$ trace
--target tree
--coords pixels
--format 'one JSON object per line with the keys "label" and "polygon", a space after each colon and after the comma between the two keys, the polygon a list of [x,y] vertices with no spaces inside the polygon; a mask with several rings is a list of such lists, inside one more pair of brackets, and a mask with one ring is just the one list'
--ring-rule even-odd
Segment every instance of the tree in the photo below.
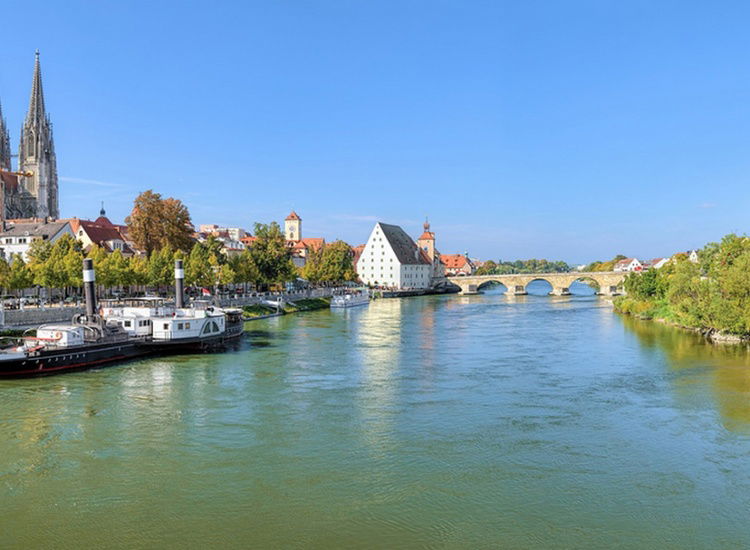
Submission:
{"label": "tree", "polygon": [[350,246],[344,242],[339,240],[320,248],[319,250],[311,250],[303,269],[303,277],[314,282],[335,282],[352,281],[356,280],[357,276],[353,263],[353,255]]}
{"label": "tree", "polygon": [[291,257],[291,252],[286,244],[286,240],[279,226],[275,221],[267,225],[256,223],[254,229],[256,240],[250,250],[251,258],[258,271],[259,282],[272,284],[292,280],[296,275],[296,270]]}
{"label": "tree", "polygon": [[188,257],[185,263],[185,267],[186,283],[191,286],[208,287],[213,284],[213,274],[209,260],[210,255],[208,250],[203,243],[198,242],[194,244]]}
{"label": "tree", "polygon": [[8,283],[8,287],[12,290],[22,290],[28,288],[33,284],[33,275],[30,269],[26,265],[21,255],[19,254],[13,254],[10,265]]}
{"label": "tree", "polygon": [[174,280],[174,251],[168,244],[151,255],[148,262],[148,284],[155,287],[170,286]]}
{"label": "tree", "polygon": [[125,220],[128,227],[128,232],[138,248],[145,251],[149,258],[155,250],[168,246],[174,249],[188,251],[192,244],[192,226],[189,212],[182,202],[173,198],[162,199],[161,194],[148,190],[138,195],[134,202],[134,206],[130,215]]}

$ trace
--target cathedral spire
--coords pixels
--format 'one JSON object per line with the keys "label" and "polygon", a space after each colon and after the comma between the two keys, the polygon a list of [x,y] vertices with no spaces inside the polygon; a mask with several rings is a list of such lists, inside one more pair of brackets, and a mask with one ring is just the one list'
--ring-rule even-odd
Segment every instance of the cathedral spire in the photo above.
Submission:
{"label": "cathedral spire", "polygon": [[3,116],[2,110],[2,106],[0,103],[0,169],[10,170],[11,166],[11,155],[9,134],[7,128],[7,124]]}
{"label": "cathedral spire", "polygon": [[35,57],[34,72],[28,112],[23,124],[19,149],[19,170],[31,172],[31,176],[23,177],[20,183],[26,204],[22,210],[26,213],[25,217],[50,217],[55,218],[59,217],[58,202],[58,182],[55,151],[51,123],[45,109],[39,54],[37,50]]}
{"label": "cathedral spire", "polygon": [[42,81],[39,54],[39,50],[36,50],[35,57],[35,62],[30,99],[29,108],[26,119],[26,123],[38,123],[44,120],[46,115],[45,110]]}

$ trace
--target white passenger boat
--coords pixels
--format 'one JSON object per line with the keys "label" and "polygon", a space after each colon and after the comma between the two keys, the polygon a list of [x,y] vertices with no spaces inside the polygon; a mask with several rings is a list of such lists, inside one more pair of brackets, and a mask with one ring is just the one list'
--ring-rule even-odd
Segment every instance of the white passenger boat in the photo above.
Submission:
{"label": "white passenger boat", "polygon": [[330,306],[332,308],[346,308],[364,305],[368,304],[370,300],[369,292],[366,290],[356,290],[339,294],[335,294],[332,298]]}

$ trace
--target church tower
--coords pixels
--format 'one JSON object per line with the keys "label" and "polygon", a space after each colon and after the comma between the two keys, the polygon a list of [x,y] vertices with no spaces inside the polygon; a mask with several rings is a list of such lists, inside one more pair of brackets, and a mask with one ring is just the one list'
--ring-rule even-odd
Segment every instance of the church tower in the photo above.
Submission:
{"label": "church tower", "polygon": [[430,231],[430,225],[428,220],[426,220],[423,226],[424,231],[417,241],[418,247],[424,251],[432,263],[434,262],[436,254],[435,243],[435,237],[434,233]]}
{"label": "church tower", "polygon": [[36,212],[30,214],[40,218],[47,217],[55,218],[59,217],[58,199],[58,183],[56,161],[51,122],[45,111],[39,56],[38,50],[36,55],[29,109],[22,127],[19,154],[19,170],[33,172],[32,177],[23,177],[22,187],[36,199]]}
{"label": "church tower", "polygon": [[11,170],[11,158],[9,134],[7,128],[7,124],[3,116],[2,107],[0,104],[0,169],[7,170]]}

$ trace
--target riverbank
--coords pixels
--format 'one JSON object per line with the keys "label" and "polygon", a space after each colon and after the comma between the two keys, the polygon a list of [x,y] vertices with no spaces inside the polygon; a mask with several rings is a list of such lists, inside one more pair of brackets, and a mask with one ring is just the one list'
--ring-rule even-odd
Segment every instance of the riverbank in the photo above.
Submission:
{"label": "riverbank", "polygon": [[666,301],[639,300],[628,296],[621,296],[612,301],[616,313],[631,316],[641,321],[650,321],[687,331],[699,333],[713,344],[740,344],[750,342],[750,335],[733,334],[710,327],[687,325],[678,321],[676,316]]}
{"label": "riverbank", "polygon": [[242,308],[245,321],[250,321],[279,316],[294,313],[319,310],[330,308],[330,298],[306,298],[287,303],[280,309],[270,305],[262,304],[253,304]]}

